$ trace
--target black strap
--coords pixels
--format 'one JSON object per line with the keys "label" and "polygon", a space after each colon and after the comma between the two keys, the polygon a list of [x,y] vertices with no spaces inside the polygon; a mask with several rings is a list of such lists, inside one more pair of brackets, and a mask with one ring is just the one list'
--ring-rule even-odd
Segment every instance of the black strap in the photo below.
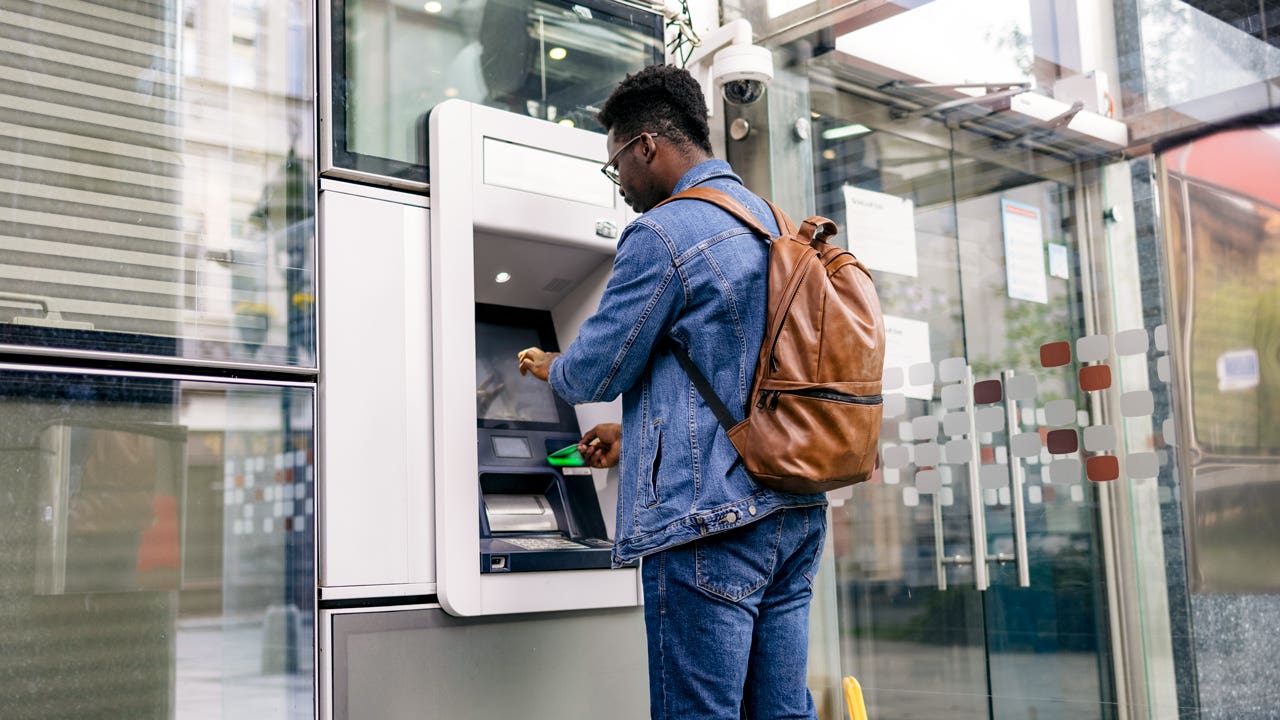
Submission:
{"label": "black strap", "polygon": [[695,364],[685,348],[668,337],[667,343],[679,363],[689,376],[696,388],[723,428],[727,432],[736,425],[737,421],[715,391],[706,377]]}

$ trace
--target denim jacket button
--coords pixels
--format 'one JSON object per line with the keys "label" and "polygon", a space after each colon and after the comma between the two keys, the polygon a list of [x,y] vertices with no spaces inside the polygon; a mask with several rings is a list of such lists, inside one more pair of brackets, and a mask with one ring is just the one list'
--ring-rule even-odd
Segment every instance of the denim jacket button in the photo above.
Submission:
{"label": "denim jacket button", "polygon": [[757,510],[755,506],[751,504],[748,508],[748,513],[753,516],[755,516],[757,512]]}
{"label": "denim jacket button", "polygon": [[737,521],[738,517],[736,513],[731,511],[724,516],[723,521],[727,523],[733,523]]}

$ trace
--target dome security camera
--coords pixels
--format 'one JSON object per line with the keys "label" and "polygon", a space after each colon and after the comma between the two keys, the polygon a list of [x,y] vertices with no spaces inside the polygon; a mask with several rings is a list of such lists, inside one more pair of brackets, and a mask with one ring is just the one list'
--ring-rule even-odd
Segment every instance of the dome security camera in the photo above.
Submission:
{"label": "dome security camera", "polygon": [[712,76],[713,83],[720,88],[726,102],[736,105],[744,105],[756,102],[764,96],[766,86],[773,79],[773,68],[772,55],[769,50],[761,46],[744,44],[733,44],[714,54]]}

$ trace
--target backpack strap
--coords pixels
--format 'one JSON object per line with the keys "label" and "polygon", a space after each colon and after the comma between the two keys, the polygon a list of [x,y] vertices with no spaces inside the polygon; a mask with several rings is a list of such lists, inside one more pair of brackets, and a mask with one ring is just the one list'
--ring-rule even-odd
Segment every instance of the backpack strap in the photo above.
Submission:
{"label": "backpack strap", "polygon": [[726,432],[736,425],[737,421],[713,388],[708,380],[693,361],[685,347],[668,336],[665,341],[681,366],[689,376],[701,396]]}
{"label": "backpack strap", "polygon": [[789,217],[780,209],[769,200],[763,198],[773,213],[776,221],[780,230],[783,235],[795,235],[797,231],[796,227]]}
{"label": "backpack strap", "polygon": [[[661,202],[658,206],[680,199],[696,199],[715,205],[731,215],[747,226],[757,235],[766,240],[772,240],[774,234],[769,232],[756,217],[753,213],[734,197],[718,189],[706,187],[692,187],[668,198]],[[779,223],[780,231],[784,227]],[[775,211],[775,217],[779,211]]]}

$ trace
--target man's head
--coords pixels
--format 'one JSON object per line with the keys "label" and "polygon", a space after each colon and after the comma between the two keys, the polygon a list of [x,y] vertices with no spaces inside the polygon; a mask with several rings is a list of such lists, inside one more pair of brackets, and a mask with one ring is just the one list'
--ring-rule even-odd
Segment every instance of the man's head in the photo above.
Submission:
{"label": "man's head", "polygon": [[608,98],[597,118],[608,132],[608,152],[617,171],[620,193],[633,209],[643,213],[671,195],[676,184],[688,169],[712,156],[706,106],[700,86],[686,70],[669,65],[652,65],[626,77]]}

